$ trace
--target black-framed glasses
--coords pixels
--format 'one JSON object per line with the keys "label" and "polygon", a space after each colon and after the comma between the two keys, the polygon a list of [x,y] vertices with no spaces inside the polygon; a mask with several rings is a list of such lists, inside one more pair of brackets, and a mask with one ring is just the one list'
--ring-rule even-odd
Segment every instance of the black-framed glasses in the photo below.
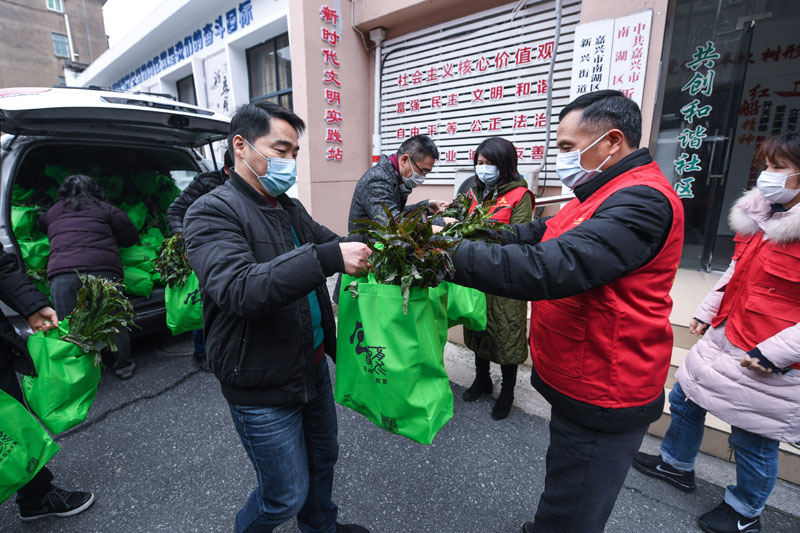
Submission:
{"label": "black-framed glasses", "polygon": [[411,156],[410,154],[405,154],[408,155],[413,167],[416,167],[420,174],[424,176],[428,175],[432,170],[423,170],[418,164]]}

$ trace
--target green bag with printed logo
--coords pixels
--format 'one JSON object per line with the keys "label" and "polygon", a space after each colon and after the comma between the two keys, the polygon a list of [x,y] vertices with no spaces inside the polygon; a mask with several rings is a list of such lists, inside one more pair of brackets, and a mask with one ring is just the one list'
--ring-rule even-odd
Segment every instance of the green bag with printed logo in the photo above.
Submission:
{"label": "green bag with printed logo", "polygon": [[63,341],[59,337],[69,331],[69,321],[65,319],[60,321],[59,328],[45,332],[40,331],[28,337],[27,347],[35,366],[37,377],[24,376],[22,380],[22,388],[27,404],[52,434],[60,433],[84,421],[96,396],[101,376],[100,366],[95,364],[94,356],[87,354],[74,343]]}
{"label": "green bag with printed logo", "polygon": [[166,322],[173,335],[203,328],[202,303],[199,291],[199,281],[195,274],[191,273],[187,278],[184,285],[172,288],[167,285],[165,291]]}
{"label": "green bag with printed logo", "polygon": [[403,310],[403,299],[400,286],[375,283],[374,279],[359,278],[356,296],[346,289],[355,278],[343,275],[339,303],[335,395],[336,402],[362,414],[376,425],[388,431],[402,435],[422,444],[430,444],[437,433],[453,416],[453,397],[443,357],[447,329],[446,292],[411,287],[407,314]]}
{"label": "green bag with printed logo", "polygon": [[29,482],[60,449],[38,421],[30,413],[27,408],[10,395],[0,389],[0,504]]}

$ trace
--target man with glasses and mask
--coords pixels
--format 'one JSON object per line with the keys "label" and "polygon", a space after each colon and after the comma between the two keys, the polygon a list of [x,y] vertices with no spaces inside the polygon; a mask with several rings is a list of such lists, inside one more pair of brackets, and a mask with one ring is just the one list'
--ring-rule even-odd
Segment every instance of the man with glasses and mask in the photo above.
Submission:
{"label": "man with glasses and mask", "polygon": [[427,135],[418,135],[409,138],[401,144],[396,153],[390,156],[381,156],[378,162],[361,177],[355,188],[350,208],[348,228],[350,232],[358,228],[357,220],[373,220],[386,222],[386,216],[383,205],[396,217],[400,214],[425,206],[429,215],[436,215],[450,205],[447,201],[426,200],[410,205],[406,205],[407,199],[413,189],[424,182],[425,178],[432,170],[439,157],[439,152],[433,141]]}
{"label": "man with glasses and mask", "polygon": [[295,516],[301,531],[365,533],[365,527],[336,523],[338,508],[332,501],[333,473],[338,456],[337,423],[326,354],[336,355],[335,324],[325,279],[337,272],[359,275],[367,272],[370,249],[360,242],[346,242],[312,219],[300,202],[284,194],[295,183],[298,140],[306,125],[297,115],[273,103],[242,105],[232,119],[227,143],[235,159],[227,182],[193,202],[184,219],[184,233],[190,262],[198,277],[202,291],[206,352],[209,365],[219,380],[240,439],[256,471],[258,484],[236,517],[236,532],[268,532]]}
{"label": "man with glasses and mask", "polygon": [[649,424],[660,417],[664,403],[664,388],[672,350],[672,331],[669,319],[672,303],[669,294],[681,256],[684,219],[681,201],[646,149],[638,148],[641,135],[641,115],[637,104],[618,91],[606,90],[582,95],[561,110],[557,136],[558,151],[556,171],[563,184],[577,196],[552,217],[514,226],[502,234],[502,244],[463,241],[454,255],[455,282],[496,295],[532,301],[530,336],[532,363],[531,384],[552,404],[545,484],[533,522],[524,523],[523,532],[602,531]]}

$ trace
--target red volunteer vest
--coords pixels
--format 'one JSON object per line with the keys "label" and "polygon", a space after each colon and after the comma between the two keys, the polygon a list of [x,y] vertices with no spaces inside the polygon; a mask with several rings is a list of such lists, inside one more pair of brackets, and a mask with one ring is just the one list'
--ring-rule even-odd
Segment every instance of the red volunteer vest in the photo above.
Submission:
{"label": "red volunteer vest", "polygon": [[667,239],[657,256],[645,265],[621,278],[602,286],[568,298],[532,302],[530,336],[531,354],[536,371],[548,385],[570,398],[604,408],[622,408],[646,405],[657,399],[663,391],[672,352],[672,329],[669,319],[672,303],[669,293],[679,264],[683,241],[684,217],[682,203],[656,164],[651,163],[622,174],[603,186],[583,203],[576,199],[569,202],[548,223],[542,241],[556,238],[592,217],[597,208],[611,195],[624,188],[639,185],[646,185],[662,193],[672,206],[673,218]]}
{"label": "red volunteer vest", "polygon": [[[530,196],[533,204],[533,195],[527,187],[518,187],[498,197],[490,208],[491,218],[501,223],[508,224],[510,223],[513,208],[517,206],[522,199],[526,194]],[[472,201],[472,204],[469,211],[472,212],[477,205],[477,200],[471,189],[468,194]]]}
{"label": "red volunteer vest", "polygon": [[[734,273],[726,286],[718,314],[712,321],[712,326],[717,327],[728,319],[725,329],[726,337],[736,346],[746,351],[753,349],[761,342],[779,332],[800,322],[800,242],[788,243],[778,243],[763,239],[763,232],[751,235],[736,234],[734,238],[736,246],[733,259],[737,261]],[[800,363],[791,366],[800,370]]]}

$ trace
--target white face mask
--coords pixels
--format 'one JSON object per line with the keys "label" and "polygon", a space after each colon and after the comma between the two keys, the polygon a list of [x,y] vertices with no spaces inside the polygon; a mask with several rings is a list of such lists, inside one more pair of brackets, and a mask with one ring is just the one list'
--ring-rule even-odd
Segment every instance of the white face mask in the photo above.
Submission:
{"label": "white face mask", "polygon": [[581,184],[586,182],[600,173],[603,166],[611,157],[610,154],[595,170],[588,170],[583,168],[581,164],[581,155],[590,149],[607,135],[610,132],[606,132],[583,150],[576,149],[572,151],[557,154],[556,167],[556,172],[561,182],[570,189],[573,189]]}
{"label": "white face mask", "polygon": [[785,185],[787,178],[793,176],[800,175],[800,173],[788,174],[766,171],[761,172],[758,178],[756,187],[765,199],[771,203],[782,205],[788,203],[794,199],[800,191],[797,189],[787,189]]}

